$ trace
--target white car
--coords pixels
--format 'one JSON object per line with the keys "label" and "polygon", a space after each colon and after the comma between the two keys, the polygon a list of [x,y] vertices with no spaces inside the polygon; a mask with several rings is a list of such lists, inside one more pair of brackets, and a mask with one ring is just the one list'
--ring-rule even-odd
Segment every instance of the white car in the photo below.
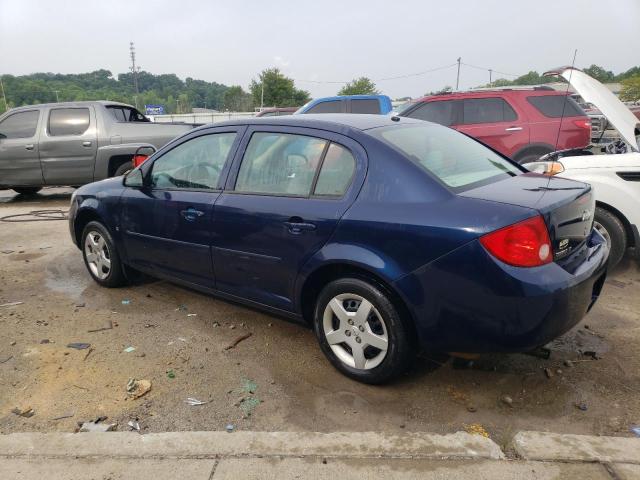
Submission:
{"label": "white car", "polygon": [[637,117],[609,90],[597,81],[578,69],[566,67],[544,74],[547,75],[560,75],[568,81],[584,100],[596,106],[620,134],[621,142],[610,149],[610,153],[599,155],[564,156],[562,152],[547,155],[538,161],[526,165],[530,170],[570,178],[591,184],[594,189],[596,200],[596,208],[594,226],[607,240],[610,246],[609,264],[611,269],[620,261],[628,247],[635,247],[636,251],[640,250],[640,124]]}

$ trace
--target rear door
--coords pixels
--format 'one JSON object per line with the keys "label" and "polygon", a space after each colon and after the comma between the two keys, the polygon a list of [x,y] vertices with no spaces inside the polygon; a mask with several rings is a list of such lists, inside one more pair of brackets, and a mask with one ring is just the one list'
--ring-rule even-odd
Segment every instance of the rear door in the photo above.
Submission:
{"label": "rear door", "polygon": [[145,179],[145,185],[142,189],[128,188],[121,197],[122,229],[127,258],[132,265],[163,276],[210,288],[215,287],[211,251],[211,226],[213,206],[220,194],[227,168],[227,159],[231,158],[237,146],[240,127],[228,127],[195,134],[153,160]]}
{"label": "rear door", "polygon": [[93,106],[85,106],[81,107],[54,107],[45,111],[45,128],[40,137],[40,159],[42,166],[45,183],[52,185],[81,185],[93,181],[95,160],[97,149],[97,139],[96,116]]}
{"label": "rear door", "polygon": [[0,123],[0,185],[9,186],[26,186],[33,185],[38,186],[43,184],[43,179],[38,150],[38,127],[40,115],[40,110],[34,109],[13,113],[3,119]]}
{"label": "rear door", "polygon": [[505,99],[498,97],[484,97],[480,98],[463,98],[462,103],[462,123],[454,128],[479,140],[510,158],[525,145],[529,144],[529,127],[525,118],[519,118],[515,110]]}
{"label": "rear door", "polygon": [[267,127],[249,128],[239,150],[245,153],[236,159],[225,190],[215,205],[213,228],[214,262],[217,290],[287,311],[294,311],[294,285],[301,266],[327,242],[341,217],[354,200],[364,178],[366,155],[361,146],[349,138],[329,132],[303,128]]}

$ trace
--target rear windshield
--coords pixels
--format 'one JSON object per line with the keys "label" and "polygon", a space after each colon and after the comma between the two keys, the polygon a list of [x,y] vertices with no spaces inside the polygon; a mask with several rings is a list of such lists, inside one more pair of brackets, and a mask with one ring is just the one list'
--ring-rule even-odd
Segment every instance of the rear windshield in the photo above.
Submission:
{"label": "rear windshield", "polygon": [[[545,116],[551,118],[586,116],[586,114],[574,99],[568,96],[562,95],[548,95],[546,96],[531,96],[527,97],[528,102],[534,106],[537,110]],[[563,113],[563,99],[565,99],[564,109]]]}
{"label": "rear windshield", "polygon": [[412,161],[434,176],[453,191],[458,192],[499,181],[519,174],[523,171],[506,159],[474,140],[454,130],[433,124],[418,125],[413,125],[383,127],[370,130],[371,134],[405,154]]}

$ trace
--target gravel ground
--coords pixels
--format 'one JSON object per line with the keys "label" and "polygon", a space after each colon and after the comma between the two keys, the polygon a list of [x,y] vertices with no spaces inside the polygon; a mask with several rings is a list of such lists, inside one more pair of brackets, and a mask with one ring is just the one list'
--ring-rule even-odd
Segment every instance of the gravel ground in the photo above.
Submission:
{"label": "gravel ground", "polygon": [[[228,423],[242,430],[285,431],[425,431],[444,433],[462,430],[485,432],[504,446],[518,430],[542,430],[579,434],[632,435],[629,427],[640,424],[640,269],[637,262],[629,257],[609,276],[600,301],[580,325],[550,345],[552,353],[548,360],[526,355],[487,355],[471,363],[442,356],[422,356],[408,375],[391,385],[374,387],[358,384],[337,373],[323,357],[310,329],[168,283],[149,279],[128,288],[103,289],[91,280],[62,220],[19,223],[0,223],[0,303],[25,302],[15,306],[0,307],[0,433],[27,431],[73,431],[77,423],[105,416],[122,431],[130,420],[137,420],[143,432],[194,430],[223,430]],[[22,198],[9,191],[0,191],[0,216],[45,209],[67,208],[71,189],[47,189],[31,199]],[[150,380],[152,388],[146,395],[134,400],[126,392],[130,378]],[[90,349],[76,350],[66,347],[71,342],[91,343]],[[29,419],[10,412],[15,408],[35,410]],[[248,332],[252,335],[229,351],[224,348]],[[191,407],[185,401],[190,396],[208,403]],[[598,359],[583,355],[583,351],[595,351]],[[90,332],[110,325],[111,329]]]}

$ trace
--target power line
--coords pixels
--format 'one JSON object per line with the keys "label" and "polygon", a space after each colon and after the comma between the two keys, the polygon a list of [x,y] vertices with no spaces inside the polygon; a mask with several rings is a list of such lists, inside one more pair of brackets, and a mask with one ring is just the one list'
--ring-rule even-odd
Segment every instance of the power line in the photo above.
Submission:
{"label": "power line", "polygon": [[[373,82],[377,82],[400,79],[424,75],[430,73],[437,71],[447,69],[456,66],[458,62],[451,64],[442,66],[419,72],[395,76],[375,79],[372,79]],[[345,84],[350,83],[350,81],[324,80],[315,80],[293,79],[294,81],[299,82],[303,82],[321,84]]]}
{"label": "power line", "polygon": [[512,77],[518,77],[521,75],[518,75],[502,72],[491,68],[478,66],[462,62],[462,65],[473,68],[490,72],[491,73],[496,73]]}

